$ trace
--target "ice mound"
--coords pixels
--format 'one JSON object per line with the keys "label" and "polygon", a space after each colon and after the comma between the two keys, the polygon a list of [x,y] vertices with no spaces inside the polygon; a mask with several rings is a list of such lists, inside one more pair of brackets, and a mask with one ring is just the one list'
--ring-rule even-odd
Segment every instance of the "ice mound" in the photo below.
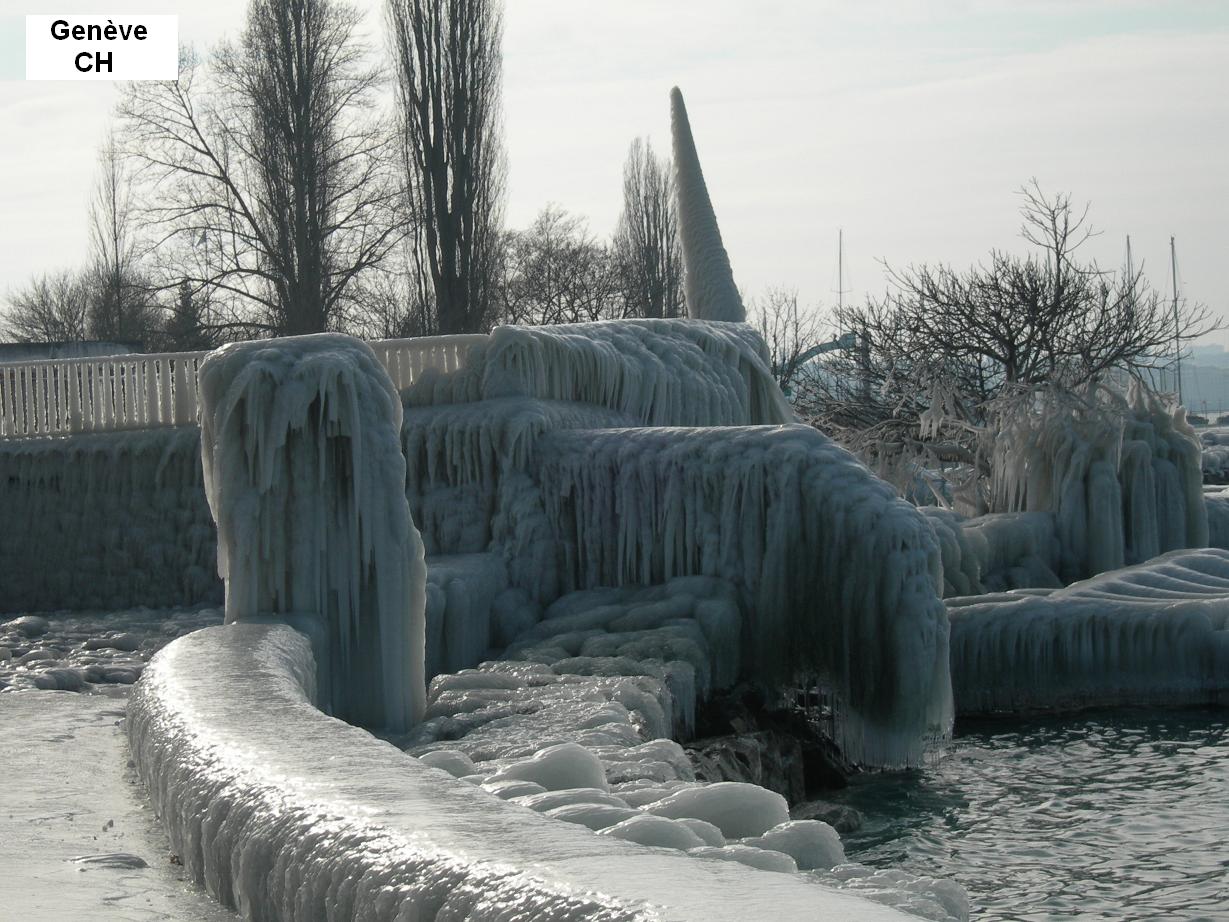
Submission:
{"label": "ice mound", "polygon": [[523,780],[537,783],[547,791],[581,788],[608,790],[608,784],[601,761],[586,748],[575,743],[564,743],[538,750],[531,758],[516,762],[503,768],[491,777],[490,781],[513,780]]}
{"label": "ice mound", "polygon": [[800,870],[829,869],[845,862],[845,853],[837,832],[825,822],[813,820],[785,821],[757,837],[745,840],[744,844],[784,853],[793,858]]}
{"label": "ice mound", "polygon": [[230,623],[280,615],[307,619],[316,638],[321,704],[332,713],[357,723],[404,731],[420,717],[424,706],[425,569],[422,544],[405,500],[405,462],[401,449],[402,404],[392,382],[370,347],[346,335],[322,334],[227,345],[207,356],[199,370],[204,486],[218,529],[218,570],[226,584],[226,622]]}
{"label": "ice mound", "polygon": [[788,805],[781,795],[755,785],[736,782],[719,782],[711,784],[680,789],[647,806],[646,810],[655,815],[676,819],[691,818],[702,820],[716,826],[727,839],[761,836],[773,828],[789,821]]}
{"label": "ice mound", "polygon": [[1200,705],[1229,700],[1229,550],[1177,550],[1140,565],[1106,573],[1060,590],[995,594],[949,600],[953,687],[959,713],[1068,709],[1093,706]]}
{"label": "ice mound", "polygon": [[696,857],[709,858],[735,862],[766,871],[782,873],[792,873],[799,870],[794,860],[788,855],[781,852],[736,843],[718,847],[706,846],[692,848],[688,853]]}
{"label": "ice mound", "polygon": [[[929,742],[947,736],[951,723],[946,616],[937,594],[942,574],[938,543],[927,520],[839,446],[808,426],[695,429],[574,430],[550,433],[539,441],[538,469],[547,520],[558,524],[568,588],[659,584],[679,576],[701,575],[729,580],[740,594],[744,616],[740,627],[741,674],[769,686],[784,689],[816,677],[836,698],[836,742],[850,761],[877,766],[918,765]],[[557,643],[567,652],[583,649],[585,626]]]}

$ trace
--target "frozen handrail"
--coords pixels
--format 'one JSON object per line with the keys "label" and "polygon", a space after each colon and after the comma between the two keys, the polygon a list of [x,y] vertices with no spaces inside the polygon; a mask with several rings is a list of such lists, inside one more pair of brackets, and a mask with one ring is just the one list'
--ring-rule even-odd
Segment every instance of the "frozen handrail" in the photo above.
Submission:
{"label": "frozen handrail", "polygon": [[[196,424],[198,409],[196,369],[207,352],[185,352],[34,361],[0,364],[0,439],[58,436],[89,432],[145,429]],[[487,334],[463,334],[459,335],[382,340],[370,344],[400,390],[409,386],[427,368],[449,373],[465,366],[470,347],[486,342]]]}

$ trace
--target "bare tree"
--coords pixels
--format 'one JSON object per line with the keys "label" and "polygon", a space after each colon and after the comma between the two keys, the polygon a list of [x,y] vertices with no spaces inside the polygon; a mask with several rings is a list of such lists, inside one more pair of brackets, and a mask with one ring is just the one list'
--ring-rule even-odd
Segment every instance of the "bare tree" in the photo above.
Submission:
{"label": "bare tree", "polygon": [[623,174],[623,207],[615,233],[613,246],[624,280],[627,316],[660,317],[678,317],[684,313],[683,270],[672,174],[668,160],[656,158],[649,141],[637,137],[631,145]]}
{"label": "bare tree", "polygon": [[553,324],[591,321],[615,316],[621,308],[621,287],[619,273],[608,248],[589,233],[583,220],[552,204],[545,207],[528,230],[508,234],[506,273],[501,289],[503,320],[516,324]]}
{"label": "bare tree", "polygon": [[62,271],[35,277],[23,288],[8,294],[8,308],[3,327],[4,335],[20,342],[43,343],[84,341],[87,337],[91,297],[90,286],[82,273]]}
{"label": "bare tree", "polygon": [[1182,306],[1175,317],[1170,305],[1151,289],[1141,271],[1108,271],[1077,258],[1080,247],[1095,233],[1087,223],[1088,208],[1075,209],[1069,195],[1047,196],[1034,181],[1021,189],[1022,237],[1036,249],[1025,257],[993,250],[987,261],[961,273],[947,266],[919,266],[887,271],[893,289],[883,298],[840,310],[837,326],[858,336],[859,349],[827,355],[818,383],[822,392],[811,408],[817,424],[888,466],[904,458],[971,466],[978,478],[987,474],[986,436],[993,433],[999,409],[1041,387],[1076,391],[1113,375],[1144,377],[1179,342],[1190,341],[1221,326],[1203,305]]}
{"label": "bare tree", "polygon": [[90,296],[89,333],[93,338],[124,342],[134,341],[146,344],[158,336],[162,321],[159,308],[139,265],[135,240],[131,180],[124,156],[117,146],[113,132],[108,131],[99,155],[100,174],[89,212],[90,246],[89,292]]}
{"label": "bare tree", "polygon": [[167,286],[186,282],[221,314],[210,319],[214,328],[285,335],[340,328],[346,321],[355,280],[384,260],[404,230],[397,213],[400,195],[389,170],[390,137],[372,111],[379,79],[355,33],[362,14],[341,0],[252,0],[241,39],[218,48],[209,74],[189,55],[176,82],[131,84],[121,107],[129,138],[151,181],[153,201],[144,213],[158,233],[154,243],[170,255]]}
{"label": "bare tree", "polygon": [[759,330],[768,348],[773,375],[784,392],[795,400],[811,392],[814,373],[809,366],[809,352],[825,339],[823,326],[816,311],[799,308],[797,289],[772,287],[750,304],[751,321]]}
{"label": "bare tree", "polygon": [[504,162],[500,140],[502,10],[498,0],[388,0],[387,7],[396,80],[403,163],[413,211],[416,255],[434,289],[435,333],[475,332],[487,329],[493,316],[495,284],[500,264],[500,226],[504,185]]}

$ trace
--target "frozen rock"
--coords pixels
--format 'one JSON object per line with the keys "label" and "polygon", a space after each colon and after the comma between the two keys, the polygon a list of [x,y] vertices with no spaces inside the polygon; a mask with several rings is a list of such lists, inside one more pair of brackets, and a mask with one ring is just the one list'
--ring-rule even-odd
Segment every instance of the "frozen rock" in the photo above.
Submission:
{"label": "frozen rock", "polygon": [[434,750],[421,754],[418,758],[424,764],[443,770],[458,778],[463,778],[475,774],[475,767],[473,761],[465,753],[455,750]]}
{"label": "frozen rock", "polygon": [[540,750],[530,758],[505,767],[493,776],[492,781],[517,780],[531,781],[541,785],[543,789],[555,791],[574,788],[593,788],[606,791],[609,787],[601,761],[585,747],[575,743],[563,743]]}
{"label": "frozen rock", "polygon": [[544,812],[547,816],[564,821],[583,825],[592,830],[597,831],[615,825],[633,817],[643,815],[638,811],[629,807],[598,803],[585,802],[562,805]]}
{"label": "frozen rock", "polygon": [[645,807],[652,814],[673,818],[689,817],[703,820],[716,826],[727,839],[734,839],[761,835],[773,827],[789,821],[788,804],[781,795],[750,784],[734,782],[722,782],[680,789]]}
{"label": "frozen rock", "polygon": [[738,862],[761,870],[785,873],[797,872],[798,868],[793,858],[783,853],[739,844],[728,844],[721,847],[705,846],[691,849],[688,853],[696,856]]}
{"label": "frozen rock", "polygon": [[574,788],[559,790],[549,790],[542,793],[520,796],[514,799],[517,803],[539,812],[546,812],[559,807],[581,804],[593,804],[627,808],[627,804],[623,799],[611,793],[594,788]]}
{"label": "frozen rock", "polygon": [[85,648],[89,650],[112,649],[128,652],[136,651],[140,644],[140,640],[135,634],[124,633],[90,639],[85,642]]}
{"label": "frozen rock", "polygon": [[726,845],[726,838],[717,827],[703,820],[687,817],[677,820],[703,840],[705,845],[719,847]]}
{"label": "frozen rock", "polygon": [[489,778],[480,784],[484,789],[502,799],[507,800],[522,796],[544,793],[546,789],[541,785],[531,781],[521,780],[501,780]]}
{"label": "frozen rock", "polygon": [[799,870],[828,869],[845,862],[844,848],[835,829],[826,823],[814,820],[794,820],[775,826],[759,837],[744,839],[743,844],[784,853],[793,857]]}
{"label": "frozen rock", "polygon": [[598,835],[612,836],[645,845],[684,850],[688,850],[704,846],[704,841],[683,823],[664,817],[647,814],[641,814],[599,831]]}
{"label": "frozen rock", "polygon": [[48,632],[50,628],[49,622],[44,617],[27,615],[10,620],[3,625],[4,628],[16,631],[28,638],[38,637]]}

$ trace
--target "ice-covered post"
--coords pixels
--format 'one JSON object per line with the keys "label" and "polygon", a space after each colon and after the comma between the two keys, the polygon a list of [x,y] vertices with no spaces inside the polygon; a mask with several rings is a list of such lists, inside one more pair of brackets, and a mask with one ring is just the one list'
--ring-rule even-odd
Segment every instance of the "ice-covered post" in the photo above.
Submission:
{"label": "ice-covered post", "polygon": [[698,157],[682,95],[676,86],[671,92],[673,152],[678,216],[685,276],[685,298],[689,317],[699,319],[744,322],[747,314],[733,278],[730,262],[724,246]]}
{"label": "ice-covered post", "polygon": [[218,531],[218,569],[226,585],[226,623],[282,617],[310,630],[317,657],[318,704],[333,715],[354,723],[402,732],[421,717],[425,700],[424,647],[425,571],[422,540],[410,517],[405,491],[406,468],[400,445],[402,406],[395,386],[369,346],[349,336],[320,334],[228,345],[210,354],[200,366],[201,434],[205,488]]}

